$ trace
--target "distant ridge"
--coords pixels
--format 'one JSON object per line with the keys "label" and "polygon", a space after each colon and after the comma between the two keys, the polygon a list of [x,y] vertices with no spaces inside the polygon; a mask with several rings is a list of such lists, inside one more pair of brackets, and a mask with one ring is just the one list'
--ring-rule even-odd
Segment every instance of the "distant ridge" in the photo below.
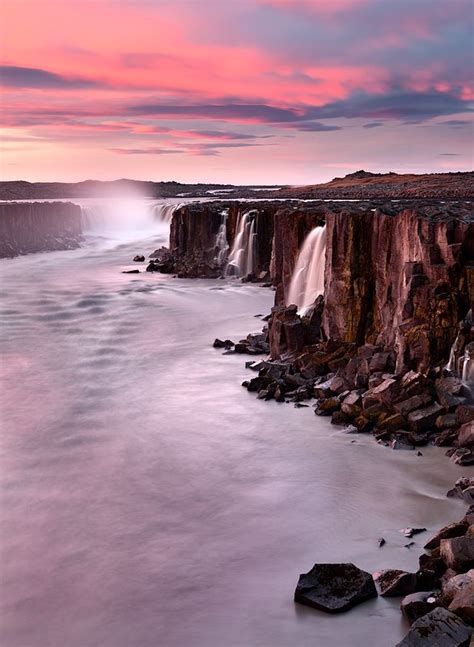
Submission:
{"label": "distant ridge", "polygon": [[212,184],[208,183],[185,184],[174,181],[157,182],[122,179],[111,181],[88,180],[78,183],[10,181],[0,182],[0,200],[59,199],[123,196],[131,196],[155,198],[193,197],[226,198],[361,199],[436,199],[440,200],[467,199],[474,199],[474,172],[459,172],[424,174],[398,174],[394,172],[380,173],[359,170],[341,178],[337,177],[327,183],[292,187],[288,186]]}

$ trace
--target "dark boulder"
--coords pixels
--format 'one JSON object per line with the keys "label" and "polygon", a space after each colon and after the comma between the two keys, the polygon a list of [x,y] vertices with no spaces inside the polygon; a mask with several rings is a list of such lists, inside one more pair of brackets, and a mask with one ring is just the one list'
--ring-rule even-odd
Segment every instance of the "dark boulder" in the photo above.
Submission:
{"label": "dark boulder", "polygon": [[459,617],[442,607],[438,607],[421,617],[413,623],[410,630],[403,640],[398,643],[396,647],[469,647],[471,635],[471,629]]}
{"label": "dark boulder", "polygon": [[144,262],[145,260],[145,256],[141,255],[136,255],[133,259],[134,262]]}
{"label": "dark boulder", "polygon": [[383,597],[392,597],[405,596],[415,592],[416,590],[417,581],[416,574],[394,569],[388,569],[375,574],[375,580],[380,589],[380,595]]}
{"label": "dark boulder", "polygon": [[448,539],[442,539],[440,543],[440,554],[447,567],[451,568],[457,572],[464,572],[474,567],[474,537],[462,536]]}
{"label": "dark boulder", "polygon": [[411,624],[419,618],[428,613],[436,607],[439,606],[439,602],[433,592],[419,592],[405,596],[401,602],[400,607],[403,615],[410,624]]}
{"label": "dark boulder", "polygon": [[345,611],[366,600],[377,597],[377,592],[371,574],[362,570],[350,563],[340,564],[315,564],[309,572],[300,576],[295,592],[294,598],[296,602],[330,613],[336,613]]}

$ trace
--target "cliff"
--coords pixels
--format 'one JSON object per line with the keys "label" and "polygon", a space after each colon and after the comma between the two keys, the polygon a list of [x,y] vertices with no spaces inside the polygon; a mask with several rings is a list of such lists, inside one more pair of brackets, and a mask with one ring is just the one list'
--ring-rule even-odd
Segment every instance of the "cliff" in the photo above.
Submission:
{"label": "cliff", "polygon": [[81,217],[81,210],[79,206],[66,202],[18,203],[0,203],[0,258],[10,257],[35,252],[73,249],[80,245],[82,232]]}
{"label": "cliff", "polygon": [[[274,215],[279,203],[241,202],[203,202],[184,206],[174,212],[170,229],[170,248],[171,256],[167,261],[169,270],[183,277],[216,277],[222,274],[225,268],[225,264],[238,233],[239,221],[244,214],[249,214],[251,219],[255,221],[255,242],[253,266],[253,275],[257,276],[269,273],[272,249]],[[223,249],[224,253],[220,255],[218,236],[221,226],[225,231],[225,238],[227,250]]]}

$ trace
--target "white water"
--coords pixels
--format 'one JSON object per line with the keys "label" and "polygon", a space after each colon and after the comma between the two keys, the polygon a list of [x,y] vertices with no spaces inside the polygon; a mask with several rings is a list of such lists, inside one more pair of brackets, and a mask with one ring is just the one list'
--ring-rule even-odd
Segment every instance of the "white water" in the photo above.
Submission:
{"label": "white water", "polygon": [[86,199],[81,200],[71,200],[81,206],[84,226],[84,233],[110,238],[114,240],[129,240],[134,237],[138,238],[152,235],[158,231],[163,233],[168,232],[173,212],[184,203],[172,199],[162,200],[117,199]]}
{"label": "white water", "polygon": [[324,283],[326,240],[326,226],[314,228],[307,236],[304,241],[296,262],[286,300],[287,305],[293,304],[297,306],[299,312],[303,314],[314,302],[319,295],[324,294]]}
{"label": "white water", "polygon": [[[336,617],[293,604],[293,591],[299,575],[318,561],[352,561],[368,571],[391,567],[414,570],[428,533],[414,537],[416,546],[409,550],[400,528],[425,525],[431,531],[462,516],[463,505],[444,496],[461,472],[438,448],[423,448],[423,456],[384,449],[366,435],[348,436],[308,410],[259,401],[239,385],[248,375],[242,356],[225,356],[210,346],[215,336],[238,339],[261,326],[254,314],[268,312],[274,299],[271,291],[233,281],[181,280],[157,274],[126,275],[121,270],[146,267],[130,261],[137,252],[147,253],[166,242],[166,230],[138,239],[130,222],[128,240],[89,236],[83,249],[1,259],[0,342],[2,357],[0,365],[0,481],[2,592],[0,596],[0,645],[7,647],[233,647],[353,647],[360,644],[392,647],[408,629],[401,619],[398,599],[378,598]],[[376,545],[380,535],[388,541],[381,550]]]}
{"label": "white water", "polygon": [[223,209],[221,216],[221,224],[218,231],[216,238],[216,251],[215,262],[220,268],[224,263],[226,259],[229,248],[229,245],[227,239],[227,229],[228,209]]}
{"label": "white water", "polygon": [[255,211],[252,210],[239,213],[236,225],[236,234],[229,256],[226,271],[226,276],[236,276],[240,277],[253,273],[255,265],[256,247],[255,218]]}

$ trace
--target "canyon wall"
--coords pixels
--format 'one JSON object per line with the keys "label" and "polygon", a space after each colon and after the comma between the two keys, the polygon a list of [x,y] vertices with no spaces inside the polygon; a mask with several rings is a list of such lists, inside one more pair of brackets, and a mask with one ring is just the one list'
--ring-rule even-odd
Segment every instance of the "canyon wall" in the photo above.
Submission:
{"label": "canyon wall", "polygon": [[[459,326],[474,302],[474,217],[471,203],[442,203],[433,201],[284,202],[263,201],[259,203],[215,202],[182,207],[174,214],[171,227],[171,251],[175,260],[175,270],[183,276],[218,276],[225,269],[216,265],[216,236],[222,223],[222,213],[227,213],[227,240],[230,247],[235,238],[238,213],[255,208],[257,213],[258,271],[269,272],[276,292],[275,306],[280,306],[280,318],[285,319],[285,327],[292,330],[293,342],[298,344],[293,349],[275,315],[269,323],[272,357],[300,350],[303,345],[323,338],[360,346],[365,344],[377,345],[391,353],[397,372],[410,369],[426,371],[430,365],[447,362]],[[322,323],[317,333],[312,316],[281,315],[301,243],[315,226],[327,224],[324,309],[320,302],[316,319]],[[297,326],[290,322],[295,317],[311,327],[312,333],[297,334]],[[277,336],[271,326],[279,328]]]}
{"label": "canyon wall", "polygon": [[172,218],[170,232],[170,247],[171,257],[168,262],[172,270],[182,277],[217,277],[225,271],[225,263],[218,262],[219,249],[217,243],[219,229],[225,222],[227,245],[230,250],[236,237],[239,215],[250,212],[255,220],[256,243],[254,275],[267,274],[269,270],[272,250],[274,213],[278,207],[275,203],[235,202],[205,202],[183,206],[175,211]]}
{"label": "canyon wall", "polygon": [[323,319],[323,327],[326,337],[356,344],[378,344],[395,352],[398,372],[408,368],[424,372],[430,365],[447,359],[456,334],[458,324],[466,315],[474,298],[474,227],[470,205],[454,204],[450,205],[424,206],[399,203],[389,208],[355,212],[331,212],[327,214],[327,238],[325,304]]}
{"label": "canyon wall", "polygon": [[82,233],[81,214],[81,208],[77,205],[66,202],[18,203],[0,203],[0,258],[11,257],[23,254],[44,251],[64,250],[76,248],[80,245]]}

